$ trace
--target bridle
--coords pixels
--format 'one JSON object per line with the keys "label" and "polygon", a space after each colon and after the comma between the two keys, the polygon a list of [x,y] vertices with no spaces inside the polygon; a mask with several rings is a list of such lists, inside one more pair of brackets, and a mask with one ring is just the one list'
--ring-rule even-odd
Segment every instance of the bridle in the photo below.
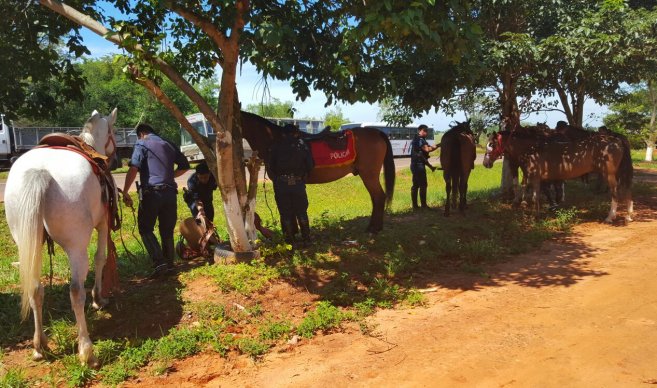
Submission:
{"label": "bridle", "polygon": [[117,148],[117,144],[115,139],[113,127],[112,125],[108,123],[108,137],[104,147],[105,153],[108,148],[109,145],[112,144],[112,152],[108,155],[106,155],[108,160],[112,160],[110,159],[116,154]]}
{"label": "bridle", "polygon": [[490,159],[492,160],[496,160],[504,153],[503,138],[501,133],[497,133],[494,137],[495,137],[496,143],[496,147],[493,147],[492,142],[489,142],[487,146],[487,153]]}

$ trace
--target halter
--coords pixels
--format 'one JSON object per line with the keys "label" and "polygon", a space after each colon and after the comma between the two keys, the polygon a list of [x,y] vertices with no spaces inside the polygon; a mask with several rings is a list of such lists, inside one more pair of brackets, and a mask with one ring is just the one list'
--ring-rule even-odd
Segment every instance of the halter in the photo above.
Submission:
{"label": "halter", "polygon": [[494,148],[492,148],[488,154],[490,159],[493,160],[497,160],[504,152],[504,147],[502,142],[503,138],[501,133],[496,133],[495,138],[497,142],[497,146]]}
{"label": "halter", "polygon": [[[117,146],[112,125],[108,123],[108,138],[104,146],[105,153],[110,143],[113,145],[112,152],[108,155],[106,155],[109,161],[113,157],[117,150]],[[109,167],[109,162],[108,165]]]}

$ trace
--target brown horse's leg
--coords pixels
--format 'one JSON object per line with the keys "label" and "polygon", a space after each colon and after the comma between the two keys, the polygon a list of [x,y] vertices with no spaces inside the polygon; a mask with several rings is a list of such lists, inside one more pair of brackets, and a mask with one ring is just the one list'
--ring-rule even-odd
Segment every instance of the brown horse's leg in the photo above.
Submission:
{"label": "brown horse's leg", "polygon": [[607,181],[609,189],[611,196],[611,203],[609,213],[605,221],[605,222],[609,223],[613,222],[616,216],[617,209],[618,203],[618,191],[616,175],[607,173]]}
{"label": "brown horse's leg", "polygon": [[460,180],[458,174],[452,174],[452,189],[451,206],[453,210],[457,209],[457,201],[459,197]]}
{"label": "brown horse's leg", "polygon": [[361,178],[370,195],[373,206],[370,222],[366,230],[371,233],[376,233],[382,230],[383,224],[383,219],[385,204],[385,194],[379,180],[378,174],[374,176],[365,175],[361,174]]}
{"label": "brown horse's leg", "polygon": [[459,192],[460,190],[460,200],[459,209],[462,214],[465,214],[465,210],[467,209],[467,197],[468,181],[470,173],[470,169],[469,167],[463,171],[461,178]]}
{"label": "brown horse's leg", "polygon": [[449,218],[450,214],[450,198],[452,190],[452,180],[450,175],[448,171],[446,169],[443,173],[443,175],[446,187],[446,198],[444,206],[444,216]]}
{"label": "brown horse's leg", "polygon": [[540,178],[532,178],[531,180],[532,192],[532,198],[534,206],[535,212],[535,217],[537,220],[540,219],[540,190],[541,182]]}

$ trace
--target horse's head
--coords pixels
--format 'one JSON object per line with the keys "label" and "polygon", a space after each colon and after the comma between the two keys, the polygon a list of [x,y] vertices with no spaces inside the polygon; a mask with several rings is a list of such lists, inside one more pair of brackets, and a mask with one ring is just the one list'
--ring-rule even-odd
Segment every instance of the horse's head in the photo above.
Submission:
{"label": "horse's head", "polygon": [[117,116],[117,107],[107,116],[103,116],[98,112],[94,110],[82,129],[81,136],[84,141],[95,149],[99,153],[107,156],[111,164],[115,164],[117,160],[115,159],[117,148],[114,131],[114,126]]}
{"label": "horse's head", "polygon": [[486,168],[491,168],[495,160],[499,159],[504,153],[504,132],[495,132],[489,137],[489,141],[486,148],[486,153],[484,157],[483,164]]}
{"label": "horse's head", "polygon": [[249,144],[252,150],[258,151],[258,157],[262,159],[266,160],[268,156],[269,150],[273,142],[277,141],[282,135],[282,127],[275,124],[264,118],[249,112],[241,112],[242,134]]}

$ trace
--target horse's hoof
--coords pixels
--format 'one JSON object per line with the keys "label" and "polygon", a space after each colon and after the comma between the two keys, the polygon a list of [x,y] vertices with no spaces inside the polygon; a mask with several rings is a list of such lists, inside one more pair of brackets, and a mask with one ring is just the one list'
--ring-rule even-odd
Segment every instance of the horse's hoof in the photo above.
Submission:
{"label": "horse's hoof", "polygon": [[100,310],[106,306],[109,302],[109,300],[105,298],[98,298],[98,300],[94,300],[92,303],[92,307],[97,310]]}
{"label": "horse's hoof", "polygon": [[604,222],[609,224],[613,223],[613,218],[607,217],[604,221]]}
{"label": "horse's hoof", "polygon": [[625,219],[626,222],[632,222],[633,220],[634,219],[630,216],[626,216]]}
{"label": "horse's hoof", "polygon": [[32,357],[33,361],[40,361],[44,360],[44,356],[42,352],[43,351],[39,351],[35,350],[34,349]]}
{"label": "horse's hoof", "polygon": [[92,354],[86,362],[81,358],[84,356],[80,355],[80,359],[83,366],[86,363],[86,364],[89,368],[96,369],[96,370],[100,368],[100,363],[96,356]]}

